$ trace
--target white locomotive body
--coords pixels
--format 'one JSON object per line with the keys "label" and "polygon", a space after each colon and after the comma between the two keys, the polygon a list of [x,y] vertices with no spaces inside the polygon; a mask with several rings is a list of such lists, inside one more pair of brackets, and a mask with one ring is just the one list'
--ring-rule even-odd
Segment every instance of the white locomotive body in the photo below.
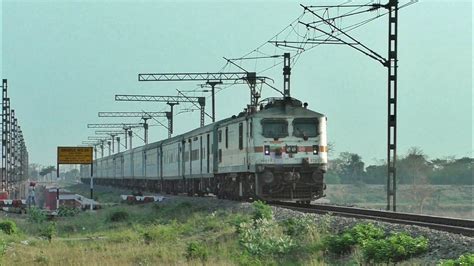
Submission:
{"label": "white locomotive body", "polygon": [[[325,185],[323,179],[327,163],[326,116],[308,109],[298,100],[290,98],[271,100],[257,112],[240,114],[165,140],[153,143],[109,156],[94,161],[94,183],[108,185],[117,185],[137,189],[178,193],[186,192],[191,195],[213,193],[222,198],[257,198],[267,200],[293,200],[306,202],[324,196]],[[81,166],[83,182],[88,182],[90,170],[89,166]]]}

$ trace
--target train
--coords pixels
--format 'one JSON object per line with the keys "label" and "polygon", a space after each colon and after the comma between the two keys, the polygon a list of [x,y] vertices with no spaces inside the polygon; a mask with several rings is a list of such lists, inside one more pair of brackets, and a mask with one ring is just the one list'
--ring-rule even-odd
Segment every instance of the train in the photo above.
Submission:
{"label": "train", "polygon": [[[324,175],[327,169],[327,137],[326,132],[327,116],[308,109],[308,104],[294,98],[270,98],[261,103],[258,109],[251,112],[247,110],[233,116],[167,139],[151,143],[101,158],[95,159],[92,166],[93,184],[115,186],[138,190],[176,194],[181,193],[199,196],[211,194],[223,199],[258,199],[268,201],[283,201],[287,200],[306,203],[325,196]],[[91,181],[91,165],[82,165],[80,169],[81,181],[87,183]]]}

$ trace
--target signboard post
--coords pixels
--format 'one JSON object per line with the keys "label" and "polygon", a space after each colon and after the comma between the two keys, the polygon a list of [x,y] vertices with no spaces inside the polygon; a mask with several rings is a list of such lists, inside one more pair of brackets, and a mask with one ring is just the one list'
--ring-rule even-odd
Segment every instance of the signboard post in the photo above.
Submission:
{"label": "signboard post", "polygon": [[[57,177],[59,177],[59,164],[90,164],[91,173],[90,178],[90,188],[91,200],[93,200],[93,147],[58,147],[57,154]],[[91,210],[92,208],[92,202],[91,204]]]}

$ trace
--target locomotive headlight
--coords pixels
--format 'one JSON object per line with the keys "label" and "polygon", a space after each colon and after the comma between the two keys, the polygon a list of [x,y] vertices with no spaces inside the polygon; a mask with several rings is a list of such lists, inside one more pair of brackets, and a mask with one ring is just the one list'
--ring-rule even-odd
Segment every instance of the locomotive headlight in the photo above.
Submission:
{"label": "locomotive headlight", "polygon": [[270,155],[270,146],[269,145],[265,145],[264,148],[264,154],[266,155]]}
{"label": "locomotive headlight", "polygon": [[286,148],[287,153],[297,153],[298,151],[298,147],[295,145],[287,145]]}
{"label": "locomotive headlight", "polygon": [[317,155],[319,151],[319,147],[320,146],[316,145],[311,146],[313,147],[313,155]]}

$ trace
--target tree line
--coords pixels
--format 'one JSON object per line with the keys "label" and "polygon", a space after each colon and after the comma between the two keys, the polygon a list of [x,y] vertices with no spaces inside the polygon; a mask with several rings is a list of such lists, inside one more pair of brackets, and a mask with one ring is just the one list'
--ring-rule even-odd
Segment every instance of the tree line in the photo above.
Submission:
{"label": "tree line", "polygon": [[[396,162],[397,180],[398,184],[410,184],[419,183],[438,185],[473,185],[473,168],[474,158],[465,157],[457,159],[453,158],[434,159],[430,160],[422,150],[418,148],[411,148],[406,155],[399,157]],[[367,166],[359,154],[347,152],[341,152],[338,157],[329,161],[329,167],[326,176],[326,182],[330,184],[352,184],[356,183],[377,184],[386,184],[387,176],[387,162],[381,161],[377,164]]]}

